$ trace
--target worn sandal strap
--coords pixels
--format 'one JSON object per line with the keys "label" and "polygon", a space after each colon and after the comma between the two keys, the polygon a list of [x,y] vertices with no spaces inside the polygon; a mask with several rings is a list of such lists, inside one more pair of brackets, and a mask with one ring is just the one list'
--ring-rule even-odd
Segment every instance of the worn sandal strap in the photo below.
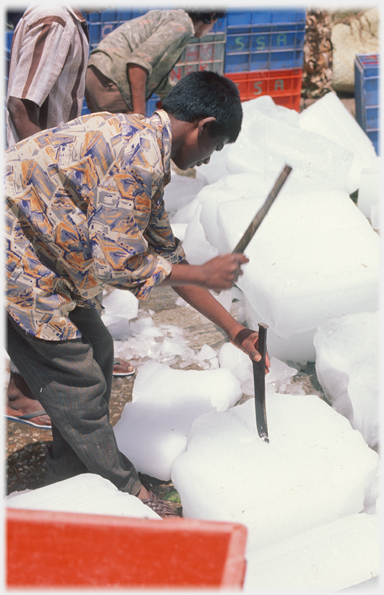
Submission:
{"label": "worn sandal strap", "polygon": [[27,420],[44,415],[48,415],[47,414],[44,410],[40,410],[40,411],[35,412],[28,414],[27,414],[20,416],[14,416],[17,417],[19,419],[23,420]]}
{"label": "worn sandal strap", "polygon": [[164,501],[158,497],[152,492],[150,492],[150,497],[142,500],[142,502],[163,518],[166,517],[175,517],[180,518],[178,514]]}

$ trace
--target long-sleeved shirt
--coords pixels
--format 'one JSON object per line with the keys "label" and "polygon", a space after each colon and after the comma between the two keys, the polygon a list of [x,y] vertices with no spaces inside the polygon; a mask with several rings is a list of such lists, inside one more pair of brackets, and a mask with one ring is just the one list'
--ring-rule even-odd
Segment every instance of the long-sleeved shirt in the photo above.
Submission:
{"label": "long-sleeved shirt", "polygon": [[[81,12],[60,5],[50,6],[33,6],[26,10],[19,22],[13,35],[9,69],[7,96],[30,100],[40,107],[39,122],[41,129],[51,128],[80,116],[84,97],[85,79],[89,50],[87,22]],[[19,140],[8,113],[7,114],[7,143],[9,147]]]}
{"label": "long-sleeved shirt", "polygon": [[6,151],[6,206],[5,217],[6,239],[6,307],[12,318],[27,332],[39,338],[53,341],[77,338],[82,335],[68,317],[68,313],[77,306],[100,308],[100,295],[107,285],[128,290],[143,299],[152,288],[170,274],[173,264],[186,259],[180,243],[174,236],[164,207],[163,192],[165,184],[170,181],[171,130],[169,116],[161,109],[148,119],[142,116],[104,113],[81,117],[53,129],[42,131],[18,143]]}
{"label": "long-sleeved shirt", "polygon": [[94,66],[104,75],[115,83],[128,107],[132,109],[130,87],[127,77],[127,64],[139,65],[148,72],[145,95],[147,101],[154,92],[162,99],[167,96],[175,84],[170,80],[170,74],[189,41],[194,34],[194,26],[192,20],[183,9],[177,10],[152,10],[142,16],[127,22],[121,25],[106,36],[90,54],[88,64]]}

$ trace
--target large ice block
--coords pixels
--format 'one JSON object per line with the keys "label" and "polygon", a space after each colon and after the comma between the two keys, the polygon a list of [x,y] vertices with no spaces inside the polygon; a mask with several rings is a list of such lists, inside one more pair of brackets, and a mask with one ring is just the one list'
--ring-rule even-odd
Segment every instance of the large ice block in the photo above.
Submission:
{"label": "large ice block", "polygon": [[319,327],[314,338],[314,343],[316,351],[316,370],[318,379],[325,393],[335,409],[349,420],[353,428],[360,431],[369,446],[373,447],[378,445],[379,439],[379,312],[368,313],[364,312],[330,320]]}
{"label": "large ice block", "polygon": [[132,402],[126,404],[120,419],[114,427],[118,447],[132,462],[136,469],[151,476],[167,481],[171,476],[171,467],[174,460],[185,448],[188,434],[194,419],[203,414],[212,411],[222,411],[235,404],[241,397],[241,383],[229,370],[222,369],[198,371],[193,369],[187,371],[172,369],[168,366],[154,361],[149,361],[140,368],[133,389]]}
{"label": "large ice block", "polygon": [[[289,361],[298,364],[303,364],[306,362],[315,362],[316,356],[316,352],[313,341],[316,329],[312,329],[285,337],[280,336],[269,326],[267,334],[267,348],[270,357],[275,357],[285,362]],[[258,323],[265,323],[265,318],[257,312],[245,295],[245,301],[246,321],[249,328],[258,330]]]}
{"label": "large ice block", "polygon": [[369,587],[369,585],[360,585],[380,574],[380,524],[378,515],[361,513],[343,517],[272,545],[252,552],[247,552],[247,568],[243,591],[286,593],[333,592],[357,585]]}
{"label": "large ice block", "polygon": [[346,187],[350,194],[357,190],[360,184],[360,177],[363,168],[370,168],[376,162],[377,158],[373,144],[369,138],[343,103],[334,92],[330,92],[301,112],[299,119],[300,129],[310,132],[322,135],[328,139],[348,150],[353,152],[353,159],[352,166],[349,171],[348,179]]}
{"label": "large ice block", "polygon": [[201,207],[199,220],[203,227],[206,238],[210,244],[218,249],[221,253],[227,250],[228,246],[222,242],[221,231],[218,226],[217,215],[219,205],[224,202],[247,198],[254,200],[256,204],[267,196],[273,182],[263,176],[250,173],[244,173],[225,176],[216,182],[205,186],[199,193],[197,197]]}
{"label": "large ice block", "polygon": [[[238,280],[238,285],[253,308],[278,336],[285,338],[314,329],[330,318],[358,312],[378,310],[379,256],[379,237],[346,192],[335,188],[313,189],[305,193],[291,193],[288,186],[282,190],[245,252],[251,262],[243,266],[244,273]],[[218,207],[217,218],[221,239],[229,252],[233,249],[257,211],[256,200],[241,199],[221,203]]]}
{"label": "large ice block", "polygon": [[184,175],[180,175],[172,171],[171,180],[164,190],[164,200],[165,208],[168,213],[174,212],[190,203],[194,199],[205,183],[204,179],[202,177],[196,178]]}
{"label": "large ice block", "polygon": [[59,511],[65,512],[122,516],[163,520],[160,516],[134,496],[118,490],[116,486],[106,479],[92,473],[84,473],[53,484],[36,489],[12,493],[6,500],[6,506],[10,508],[18,508],[34,510]]}
{"label": "large ice block", "polygon": [[361,171],[360,179],[357,202],[357,206],[370,221],[372,226],[375,230],[379,230],[380,226],[379,215],[380,217],[380,188],[381,174],[380,167],[381,159],[377,156],[376,159],[369,167],[364,167]]}
{"label": "large ice block", "polygon": [[201,202],[199,203],[192,216],[191,220],[186,228],[183,243],[183,247],[189,264],[194,265],[201,265],[218,255],[218,250],[208,241],[203,227],[200,220],[200,216],[202,208]]}
{"label": "large ice block", "polygon": [[299,177],[313,184],[322,184],[326,178],[342,189],[346,187],[350,170],[353,160],[353,152],[319,133],[307,131],[270,116],[257,109],[253,109],[245,117],[241,132],[236,142],[228,150],[226,160],[227,169],[232,173],[243,173],[247,172],[262,174],[270,172],[276,176],[286,164],[290,165]]}
{"label": "large ice block", "polygon": [[270,442],[266,443],[259,438],[256,427],[254,399],[225,412],[203,415],[195,421],[189,435],[186,451],[178,456],[172,465],[172,480],[181,498],[184,517],[239,522],[248,527],[248,551],[256,550],[348,515],[359,513],[364,507],[364,498],[375,478],[378,467],[378,455],[366,445],[360,433],[352,429],[348,421],[318,397],[313,395],[299,396],[273,393],[267,396],[266,407]]}

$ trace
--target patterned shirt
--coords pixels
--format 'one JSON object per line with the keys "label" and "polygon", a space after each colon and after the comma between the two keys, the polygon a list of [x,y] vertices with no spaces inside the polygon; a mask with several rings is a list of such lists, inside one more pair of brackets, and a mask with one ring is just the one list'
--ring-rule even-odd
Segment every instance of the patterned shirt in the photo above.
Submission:
{"label": "patterned shirt", "polygon": [[6,151],[6,202],[5,219],[6,237],[7,311],[24,330],[41,339],[64,340],[80,337],[81,333],[66,315],[77,306],[100,308],[99,297],[105,287],[110,286],[129,290],[140,298],[145,298],[153,287],[171,273],[172,265],[186,259],[180,241],[174,238],[164,206],[163,189],[170,179],[171,129],[169,116],[161,109],[150,118],[134,115],[100,113],[81,117],[53,129],[42,131],[18,143]]}
{"label": "patterned shirt", "polygon": [[[80,116],[84,97],[85,79],[89,50],[87,23],[84,16],[79,12],[56,4],[51,8],[44,6],[36,6],[29,9],[24,13],[15,30],[12,41],[7,97],[11,96],[32,101],[40,107],[39,121],[41,129],[51,128]],[[7,111],[7,142],[9,147],[19,140]]]}
{"label": "patterned shirt", "polygon": [[104,75],[116,84],[126,104],[132,110],[130,87],[127,77],[127,64],[132,64],[140,66],[148,72],[145,95],[147,101],[154,92],[162,99],[166,97],[176,83],[170,81],[170,74],[173,68],[178,61],[184,49],[194,34],[194,28],[192,20],[183,9],[176,10],[153,10],[140,17],[124,23],[106,36],[91,53],[88,64],[94,66]]}

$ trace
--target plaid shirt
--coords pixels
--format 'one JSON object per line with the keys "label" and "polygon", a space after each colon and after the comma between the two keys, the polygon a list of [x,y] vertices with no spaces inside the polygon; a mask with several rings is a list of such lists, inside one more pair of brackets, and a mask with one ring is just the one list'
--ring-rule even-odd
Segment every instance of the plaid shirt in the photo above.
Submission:
{"label": "plaid shirt", "polygon": [[145,298],[150,290],[171,273],[172,265],[186,259],[180,242],[174,238],[164,206],[163,189],[170,179],[171,130],[168,115],[162,109],[149,118],[144,116],[102,113],[81,117],[58,127],[40,132],[18,143],[6,151],[6,236],[7,310],[14,320],[26,331],[39,338],[53,341],[77,338],[82,335],[67,316],[76,305],[100,309],[100,296],[106,285],[129,290],[140,298]]}

